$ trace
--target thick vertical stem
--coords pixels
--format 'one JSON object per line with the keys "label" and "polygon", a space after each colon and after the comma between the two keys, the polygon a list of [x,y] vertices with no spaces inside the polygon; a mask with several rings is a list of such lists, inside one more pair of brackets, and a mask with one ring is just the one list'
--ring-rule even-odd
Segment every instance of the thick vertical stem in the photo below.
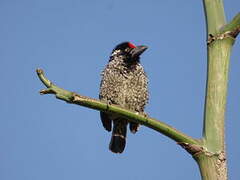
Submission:
{"label": "thick vertical stem", "polygon": [[227,170],[225,154],[223,153],[221,153],[217,155],[211,155],[201,154],[193,158],[198,162],[199,168],[201,172],[202,179],[207,180],[226,180],[227,178]]}
{"label": "thick vertical stem", "polygon": [[222,0],[203,0],[204,9],[205,13],[205,17],[207,33],[207,38],[209,34],[216,34],[222,26],[224,26],[226,22],[225,17],[224,9]]}
{"label": "thick vertical stem", "polygon": [[204,143],[208,150],[209,151],[216,153],[224,150],[224,126],[225,112],[227,89],[229,62],[232,44],[232,39],[225,39],[223,40],[219,40],[215,42],[208,47],[208,74],[206,94],[205,109],[204,126],[204,130],[203,134],[204,136]]}
{"label": "thick vertical stem", "polygon": [[203,141],[203,145],[206,150],[195,158],[199,166],[203,180],[227,180],[227,168],[225,154],[225,143],[224,138],[225,130],[224,132],[225,111],[226,101],[229,64],[231,49],[233,43],[233,39],[224,37],[224,34],[220,35],[220,28],[225,25],[225,15],[222,0],[203,0],[206,21],[207,31],[207,38],[216,38],[212,41],[209,41],[208,46],[208,64],[207,79],[206,92],[205,105],[204,118]]}
{"label": "thick vertical stem", "polygon": [[[228,72],[228,68],[231,44],[227,38],[223,40],[217,40],[208,45],[208,67],[207,78],[206,97],[205,101],[204,124],[203,134],[204,138],[204,143],[209,151],[213,152],[213,153],[222,151],[224,148],[224,117],[226,100],[227,84]],[[215,34],[219,32],[219,28],[225,24],[225,18],[222,0],[203,0],[204,7],[206,20],[207,30],[207,34]]]}

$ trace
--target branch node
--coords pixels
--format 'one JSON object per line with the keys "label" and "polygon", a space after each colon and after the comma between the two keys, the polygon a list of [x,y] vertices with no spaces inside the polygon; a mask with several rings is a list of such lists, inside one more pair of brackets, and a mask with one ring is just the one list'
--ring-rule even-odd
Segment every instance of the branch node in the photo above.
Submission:
{"label": "branch node", "polygon": [[39,92],[41,95],[48,94],[56,94],[56,92],[49,88],[50,89],[44,89]]}
{"label": "branch node", "polygon": [[36,68],[36,71],[38,75],[43,74],[44,76],[44,74],[43,70],[38,68],[37,70]]}
{"label": "branch node", "polygon": [[240,32],[240,27],[235,28],[232,32],[231,30],[231,33],[232,37],[236,38]]}
{"label": "branch node", "polygon": [[84,100],[85,99],[87,98],[85,97],[80,95],[74,92],[72,92],[72,101],[75,102],[80,102]]}
{"label": "branch node", "polygon": [[236,28],[239,30],[237,31],[235,30],[231,31],[227,31],[223,33],[214,35],[210,34],[209,35],[207,42],[207,45],[209,45],[215,41],[218,40],[222,40],[228,38],[232,39],[234,41],[240,30],[240,28]]}
{"label": "branch node", "polygon": [[176,144],[178,144],[182,147],[193,156],[199,155],[198,154],[203,152],[204,149],[202,149],[204,148],[196,144],[191,144],[183,142],[179,142]]}

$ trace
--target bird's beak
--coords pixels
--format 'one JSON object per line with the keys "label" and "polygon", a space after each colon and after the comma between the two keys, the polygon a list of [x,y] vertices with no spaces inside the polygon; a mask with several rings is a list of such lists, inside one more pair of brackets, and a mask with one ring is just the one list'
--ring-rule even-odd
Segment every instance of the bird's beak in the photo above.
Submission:
{"label": "bird's beak", "polygon": [[138,46],[132,49],[130,53],[131,53],[132,58],[135,58],[140,56],[148,47],[143,45],[139,46]]}

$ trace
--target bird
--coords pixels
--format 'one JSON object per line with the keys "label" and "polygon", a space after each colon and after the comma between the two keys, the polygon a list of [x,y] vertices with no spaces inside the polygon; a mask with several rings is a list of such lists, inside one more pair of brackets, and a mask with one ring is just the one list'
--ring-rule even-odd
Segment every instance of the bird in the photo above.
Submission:
{"label": "bird", "polygon": [[[100,84],[100,90],[99,97],[100,101],[105,103],[109,105],[113,104],[121,107],[135,112],[139,114],[145,114],[144,110],[145,106],[148,102],[149,97],[148,88],[148,79],[143,67],[140,63],[140,56],[148,47],[144,45],[137,46],[130,42],[122,42],[113,49],[108,62],[101,75],[102,77]],[[109,149],[114,153],[123,153],[126,143],[127,127],[129,123],[129,128],[132,133],[137,133],[140,124],[133,122],[129,122],[127,118],[120,117],[115,114],[101,111],[100,116],[102,123],[103,127],[108,131],[112,131],[112,135],[111,140],[109,145]]]}

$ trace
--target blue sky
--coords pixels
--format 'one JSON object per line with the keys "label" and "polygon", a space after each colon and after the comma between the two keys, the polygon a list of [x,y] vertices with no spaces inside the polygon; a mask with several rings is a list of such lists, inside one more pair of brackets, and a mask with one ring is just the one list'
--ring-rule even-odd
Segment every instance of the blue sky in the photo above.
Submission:
{"label": "blue sky", "polygon": [[[35,73],[35,68],[43,68],[48,78],[61,87],[88,96],[98,98],[100,74],[107,62],[110,53],[116,44],[128,40],[138,45],[143,44],[150,48],[143,54],[141,59],[149,78],[150,101],[146,109],[151,116],[169,124],[190,135],[197,138],[201,138],[206,74],[206,38],[202,1],[184,1],[174,0],[164,1],[150,0],[146,1],[88,0],[58,0],[25,0],[21,1],[9,0],[0,0],[0,67],[1,92],[0,149],[0,180],[66,180],[93,179],[118,180],[122,179],[137,180],[162,179],[172,180],[181,179],[200,179],[197,165],[191,157],[174,142],[154,131],[142,126],[136,135],[128,134],[127,146],[124,153],[120,155],[113,154],[108,149],[111,134],[104,130],[100,121],[99,112],[89,109],[74,105],[70,105],[56,99],[50,95],[40,96],[38,92],[44,88]],[[226,120],[229,179],[238,179],[240,175],[239,167],[240,149],[239,133],[240,75],[240,45],[238,37],[234,47],[230,65],[230,74]],[[226,15],[229,21],[240,9],[240,0],[229,0],[224,2]]]}

